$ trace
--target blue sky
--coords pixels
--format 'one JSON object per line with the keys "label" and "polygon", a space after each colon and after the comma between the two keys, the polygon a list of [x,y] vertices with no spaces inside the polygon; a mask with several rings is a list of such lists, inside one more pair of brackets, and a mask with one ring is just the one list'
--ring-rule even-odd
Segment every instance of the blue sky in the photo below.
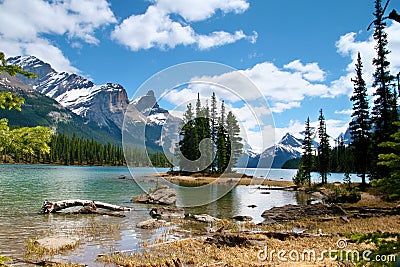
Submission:
{"label": "blue sky", "polygon": [[[301,131],[308,115],[315,122],[322,107],[328,123],[328,133],[335,137],[346,128],[349,121],[351,104],[348,99],[352,89],[350,78],[354,76],[354,62],[357,51],[361,51],[364,64],[365,80],[370,83],[372,70],[371,61],[375,54],[373,49],[374,43],[371,39],[372,31],[365,30],[373,18],[374,0],[299,1],[245,0],[128,0],[66,0],[62,1],[24,0],[0,0],[0,48],[7,56],[24,55],[34,55],[50,63],[59,71],[76,72],[89,78],[97,84],[109,82],[122,84],[127,90],[130,97],[134,97],[136,89],[154,74],[173,65],[196,60],[217,62],[231,66],[253,80],[267,100],[273,112],[278,140],[287,131]],[[388,27],[391,68],[395,75],[400,69],[400,23],[388,21]],[[400,0],[391,0],[386,13],[394,9],[400,12]],[[254,141],[252,146],[260,146]]]}

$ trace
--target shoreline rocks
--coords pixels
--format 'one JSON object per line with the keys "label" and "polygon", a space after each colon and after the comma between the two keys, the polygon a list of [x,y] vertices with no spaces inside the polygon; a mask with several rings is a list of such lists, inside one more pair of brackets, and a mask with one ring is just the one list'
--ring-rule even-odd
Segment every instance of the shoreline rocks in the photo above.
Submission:
{"label": "shoreline rocks", "polygon": [[252,216],[244,215],[236,215],[238,216],[234,216],[233,219],[237,221],[252,221],[253,219],[253,217]]}
{"label": "shoreline rocks", "polygon": [[163,219],[181,219],[185,218],[185,211],[181,208],[174,207],[168,206],[164,206],[166,207],[155,207],[151,209],[149,214],[154,218]]}
{"label": "shoreline rocks", "polygon": [[151,204],[171,205],[175,203],[177,198],[177,194],[175,190],[167,186],[163,186],[163,187],[157,189],[153,192],[146,194],[139,195],[131,199],[131,202],[133,202]]}
{"label": "shoreline rocks", "polygon": [[207,214],[201,214],[199,215],[193,215],[193,217],[196,221],[208,223],[216,222],[222,220],[220,219]]}
{"label": "shoreline rocks", "polygon": [[50,251],[58,251],[66,249],[71,249],[77,246],[79,241],[78,239],[75,239],[63,237],[47,237],[36,240],[34,243],[36,245]]}
{"label": "shoreline rocks", "polygon": [[320,203],[314,203],[316,204],[305,205],[307,206],[293,205],[287,205],[280,207],[274,207],[270,209],[263,212],[261,216],[269,222],[281,222],[295,220],[305,217],[311,216],[326,215],[344,215],[347,213],[339,206],[335,205],[331,205]]}
{"label": "shoreline rocks", "polygon": [[148,219],[150,220],[147,220],[140,222],[136,225],[136,227],[144,229],[153,229],[161,227],[164,225],[165,225],[166,221],[162,220],[152,219]]}

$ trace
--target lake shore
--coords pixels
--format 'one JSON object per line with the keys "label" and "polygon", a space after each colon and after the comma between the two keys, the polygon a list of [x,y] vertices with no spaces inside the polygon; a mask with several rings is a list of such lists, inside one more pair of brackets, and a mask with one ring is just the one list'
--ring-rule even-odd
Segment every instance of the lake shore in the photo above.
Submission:
{"label": "lake shore", "polygon": [[[251,222],[237,222],[224,219],[211,224],[202,223],[187,219],[176,222],[177,228],[173,231],[190,233],[189,237],[176,240],[157,240],[151,244],[146,244],[141,252],[136,252],[132,254],[116,253],[104,255],[100,258],[103,262],[116,264],[120,266],[336,266],[340,263],[347,266],[353,262],[351,257],[359,256],[358,262],[368,263],[368,259],[378,256],[381,248],[372,242],[357,242],[358,237],[375,233],[387,233],[387,235],[382,234],[384,240],[399,242],[400,232],[400,207],[398,203],[387,203],[368,193],[363,193],[360,201],[355,204],[340,204],[338,209],[346,214],[336,213],[324,214],[316,210],[314,215],[303,216],[275,223],[255,224]],[[394,263],[398,256],[389,253],[385,256],[388,263]],[[361,253],[367,251],[369,258],[365,261]],[[374,212],[383,210],[390,211],[382,214]],[[349,254],[339,254],[351,252],[353,256],[345,256]],[[366,209],[373,213],[364,213]],[[281,212],[286,212],[283,206]],[[317,207],[326,207],[321,204]]]}
{"label": "lake shore", "polygon": [[182,185],[195,186],[199,186],[213,183],[218,184],[227,184],[244,185],[246,186],[253,185],[281,187],[291,187],[296,185],[292,181],[276,180],[265,178],[261,178],[248,176],[244,174],[238,173],[223,174],[219,177],[202,176],[201,174],[191,175],[189,176],[177,175],[166,173],[159,173],[157,176],[169,181],[175,183]]}
{"label": "lake shore", "polygon": [[[284,206],[290,207],[296,205],[301,206],[320,198],[313,195],[310,202],[305,197],[309,191],[301,187],[300,192],[289,190],[274,190],[280,187],[292,186],[292,182],[283,180],[291,176],[291,172],[271,171],[274,180],[256,178],[229,176],[219,178],[198,176],[193,177],[179,176],[165,176],[166,169],[160,170],[158,176],[180,184],[189,183],[195,186],[201,183],[214,182],[219,185],[232,182],[240,182],[247,185],[235,186],[225,198],[205,207],[193,209],[185,208],[185,214],[192,214],[184,219],[167,221],[158,229],[141,229],[137,227],[138,222],[152,218],[148,213],[154,204],[129,204],[129,199],[144,192],[130,179],[120,179],[121,175],[129,177],[129,172],[123,168],[92,167],[88,168],[37,166],[27,166],[2,166],[2,181],[6,190],[2,191],[5,199],[15,199],[20,206],[27,208],[20,213],[7,213],[8,209],[4,204],[0,218],[9,225],[0,235],[6,243],[1,242],[3,254],[15,259],[26,256],[23,245],[29,237],[34,245],[36,239],[48,237],[66,237],[74,239],[79,237],[78,246],[59,254],[43,256],[45,260],[65,262],[56,266],[79,266],[67,262],[72,262],[94,266],[137,266],[167,266],[178,260],[186,266],[337,266],[339,262],[326,258],[322,261],[304,262],[279,262],[275,253],[272,261],[257,258],[266,245],[269,250],[315,249],[316,253],[320,253],[326,248],[336,249],[339,239],[345,238],[349,249],[374,248],[375,245],[362,243],[358,244],[345,234],[373,233],[379,231],[400,234],[400,215],[394,209],[400,204],[384,202],[371,190],[361,192],[361,200],[354,204],[339,204],[347,213],[346,215],[324,214],[295,218],[296,213],[289,213],[288,209],[280,209],[291,220],[264,223],[259,224],[260,220],[255,220],[263,211]],[[92,215],[38,215],[37,210],[44,199],[59,200],[69,198],[98,199],[109,203],[132,206],[132,211],[124,213],[126,218]],[[145,185],[154,188],[158,179],[150,170],[144,169],[136,176],[146,181]],[[205,213],[220,218],[218,222],[210,223],[194,221],[193,214],[199,215]],[[236,215],[252,215],[253,221],[243,222],[232,219]],[[328,189],[346,185],[331,182]],[[49,190],[42,190],[43,185],[57,184]],[[83,180],[86,187],[84,192],[78,186]],[[368,214],[360,213],[360,209],[369,210]],[[19,198],[20,194],[35,198]],[[27,210],[31,216],[30,220],[26,220]],[[264,184],[254,186],[254,181]],[[31,259],[40,261],[43,257]],[[12,247],[16,252],[8,252]],[[320,208],[314,209],[318,211],[324,211]],[[314,186],[322,191],[320,186]]]}

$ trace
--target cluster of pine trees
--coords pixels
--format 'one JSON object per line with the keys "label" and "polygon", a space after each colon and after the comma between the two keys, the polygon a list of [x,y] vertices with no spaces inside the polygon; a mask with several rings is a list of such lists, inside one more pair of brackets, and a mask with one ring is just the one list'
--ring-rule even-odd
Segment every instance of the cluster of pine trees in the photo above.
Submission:
{"label": "cluster of pine trees", "polygon": [[206,105],[202,106],[199,93],[194,111],[191,103],[187,104],[187,108],[183,118],[183,125],[180,132],[179,151],[177,155],[179,162],[179,166],[181,171],[189,172],[216,173],[232,172],[232,168],[235,164],[242,151],[242,146],[238,121],[230,110],[226,115],[225,104],[223,100],[220,109],[218,112],[216,95],[214,92],[211,97],[211,106]]}
{"label": "cluster of pine trees", "polygon": [[[5,162],[26,163],[33,164],[37,163],[46,164],[71,165],[100,165],[121,166],[126,165],[124,153],[121,145],[108,143],[103,144],[92,139],[81,138],[74,135],[70,138],[69,136],[61,134],[53,134],[49,133],[49,141],[44,143],[49,147],[45,152],[33,145],[31,137],[29,146],[30,150],[20,149],[16,145],[7,147],[2,151],[2,156],[0,162]],[[130,166],[141,167],[155,166],[156,167],[170,167],[171,164],[162,152],[153,152],[148,155],[143,149],[135,148],[126,148],[125,152],[130,160]],[[41,139],[43,135],[37,136]]]}
{"label": "cluster of pine trees", "polygon": [[[397,74],[397,85],[395,76],[390,73],[390,63],[387,57],[390,52],[387,48],[387,34],[385,30],[386,25],[383,8],[380,0],[375,0],[374,31],[373,37],[376,43],[375,47],[376,53],[372,63],[375,68],[372,86],[374,90],[374,99],[372,108],[370,108],[367,86],[363,76],[363,67],[361,55],[359,52],[355,68],[356,75],[352,81],[354,85],[354,91],[350,99],[353,103],[352,120],[350,124],[351,144],[347,147],[340,143],[333,151],[329,146],[329,137],[326,132],[322,110],[320,112],[318,134],[320,142],[315,152],[311,141],[312,132],[309,119],[306,120],[305,135],[303,146],[303,155],[298,173],[294,178],[295,182],[300,184],[311,183],[310,172],[316,169],[321,175],[323,183],[327,183],[326,174],[335,167],[333,161],[337,168],[344,168],[344,172],[356,172],[361,178],[362,184],[366,184],[366,178],[368,174],[375,184],[383,186],[392,193],[393,198],[400,197],[400,158],[399,154],[400,140],[398,103],[397,105],[398,94],[395,87],[399,90],[399,74]],[[333,154],[335,161],[331,160]]]}
{"label": "cluster of pine trees", "polygon": [[124,165],[124,154],[121,146],[109,143],[103,144],[95,141],[77,137],[74,134],[71,138],[65,135],[57,134],[58,135],[53,135],[50,144],[50,152],[47,159],[44,163],[71,165]]}

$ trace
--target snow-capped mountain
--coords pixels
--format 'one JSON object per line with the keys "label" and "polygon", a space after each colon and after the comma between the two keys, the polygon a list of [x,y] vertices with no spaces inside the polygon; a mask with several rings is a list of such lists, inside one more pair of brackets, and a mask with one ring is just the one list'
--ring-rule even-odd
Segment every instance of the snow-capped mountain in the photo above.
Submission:
{"label": "snow-capped mountain", "polygon": [[266,167],[271,165],[272,168],[281,168],[282,166],[287,160],[301,157],[302,151],[302,144],[303,140],[296,138],[293,134],[287,133],[276,145],[269,148],[264,151],[260,154],[260,167]]}
{"label": "snow-capped mountain", "polygon": [[107,127],[111,129],[116,127],[121,129],[123,120],[124,111],[129,103],[126,91],[121,85],[109,83],[102,85],[97,85],[85,78],[76,74],[72,74],[64,72],[59,73],[52,68],[50,64],[44,62],[33,56],[17,56],[7,60],[9,64],[14,64],[19,65],[27,71],[37,74],[38,79],[29,79],[19,75],[18,78],[22,80],[25,84],[29,85],[41,93],[55,100],[63,106],[88,121],[97,123],[100,127]]}
{"label": "snow-capped mountain", "polygon": [[303,140],[294,136],[298,134],[293,134],[287,133],[277,144],[268,148],[259,154],[255,153],[247,143],[245,142],[243,149],[243,155],[239,159],[237,165],[239,167],[243,167],[256,168],[254,167],[267,168],[271,167],[274,168],[281,168],[282,166],[287,160],[301,157],[302,151],[302,144]]}
{"label": "snow-capped mountain", "polygon": [[352,141],[351,133],[350,132],[350,128],[347,128],[346,132],[344,134],[342,133],[338,136],[336,140],[338,140],[342,141],[345,146],[350,145]]}
{"label": "snow-capped mountain", "polygon": [[4,72],[0,74],[0,92],[4,91],[13,93],[25,99],[21,111],[11,110],[0,110],[0,118],[7,118],[11,126],[26,126],[31,127],[39,125],[49,127],[55,132],[71,136],[74,134],[85,138],[98,140],[102,142],[107,142],[116,143],[120,142],[120,136],[115,132],[109,131],[108,128],[100,128],[97,124],[91,123],[85,123],[83,118],[75,114],[61,105],[56,101],[44,95],[22,82],[16,77],[8,75],[8,73]]}
{"label": "snow-capped mountain", "polygon": [[[162,126],[168,121],[170,125],[164,129],[164,134],[168,135],[168,131],[175,130],[180,124],[180,119],[173,117],[167,110],[160,108],[157,102],[153,91],[149,91],[146,95],[134,100],[131,106],[128,98],[127,93],[123,86],[113,83],[108,83],[101,85],[96,85],[91,81],[79,75],[62,72],[58,72],[52,68],[50,64],[43,61],[33,56],[18,56],[7,59],[8,64],[20,65],[26,71],[35,73],[38,77],[37,79],[29,79],[18,74],[19,79],[39,92],[55,100],[67,109],[78,115],[88,122],[94,123],[103,128],[107,128],[112,132],[118,131],[120,134],[123,128],[124,116],[129,106],[128,120],[134,124],[143,124],[150,128],[146,134],[146,138],[150,140],[150,146],[155,147],[166,142],[172,144],[174,141],[167,138],[162,139],[161,132]],[[138,140],[144,136],[137,136]],[[139,135],[136,131],[135,135]]]}

